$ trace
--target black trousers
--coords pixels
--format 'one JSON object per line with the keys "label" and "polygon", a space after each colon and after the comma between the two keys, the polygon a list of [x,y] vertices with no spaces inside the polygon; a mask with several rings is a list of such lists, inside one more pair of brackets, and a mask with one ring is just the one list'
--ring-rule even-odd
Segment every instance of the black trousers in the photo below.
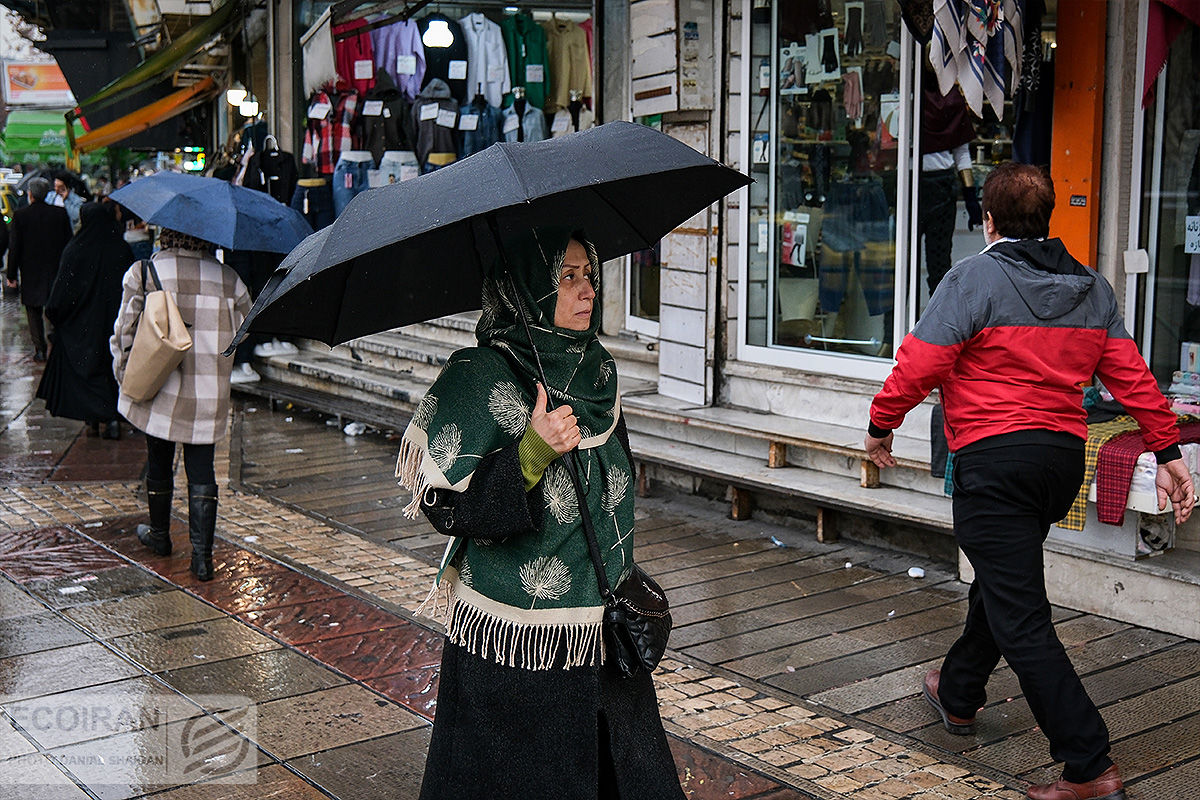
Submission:
{"label": "black trousers", "polygon": [[931,295],[951,267],[953,236],[956,222],[957,202],[961,193],[958,176],[954,169],[947,169],[921,173],[919,180],[917,228],[918,237],[924,238],[925,262],[928,287]]}
{"label": "black trousers", "polygon": [[[976,571],[970,590],[967,620],[962,635],[951,648],[942,667],[938,696],[951,715],[971,719],[986,702],[986,683],[1002,654],[1014,672],[1037,722],[1048,739],[1052,758],[1065,763],[1063,778],[1075,782],[1091,781],[1111,765],[1108,731],[1098,709],[1087,694],[1052,625],[1045,584],[1042,546],[1051,525],[1065,515],[1081,485],[1083,473],[1083,442],[1067,434],[1045,434],[1064,438],[1061,447],[1044,444],[1009,444],[983,449],[967,448],[955,455],[953,508],[956,539]],[[1002,440],[1012,441],[1013,433],[979,443],[984,446]]]}
{"label": "black trousers", "polygon": [[[214,465],[215,446],[211,444],[185,444],[183,446],[184,465],[188,483],[192,485],[210,485],[216,483]],[[147,477],[153,480],[171,480],[173,476],[173,463],[176,443],[146,434],[148,460]]]}
{"label": "black trousers", "polygon": [[36,353],[40,353],[44,355],[47,351],[47,343],[44,316],[44,308],[40,306],[30,306],[26,305],[25,308],[30,339]]}

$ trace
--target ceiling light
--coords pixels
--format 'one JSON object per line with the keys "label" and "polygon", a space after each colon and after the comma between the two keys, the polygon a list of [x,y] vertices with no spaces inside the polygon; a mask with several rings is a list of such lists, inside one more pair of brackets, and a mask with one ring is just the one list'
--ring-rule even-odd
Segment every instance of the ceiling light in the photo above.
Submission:
{"label": "ceiling light", "polygon": [[240,106],[247,96],[247,92],[240,82],[235,82],[226,92],[226,98],[228,103],[233,106]]}
{"label": "ceiling light", "polygon": [[428,28],[422,37],[423,44],[427,47],[445,48],[449,47],[453,44],[454,40],[453,34],[450,30],[446,21],[436,19],[430,21]]}
{"label": "ceiling light", "polygon": [[255,117],[259,112],[259,103],[254,100],[247,100],[239,103],[239,111],[243,117]]}

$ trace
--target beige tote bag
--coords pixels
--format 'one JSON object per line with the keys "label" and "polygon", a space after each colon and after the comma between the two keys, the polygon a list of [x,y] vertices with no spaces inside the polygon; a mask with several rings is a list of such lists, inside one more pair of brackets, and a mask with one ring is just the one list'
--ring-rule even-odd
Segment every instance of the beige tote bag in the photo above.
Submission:
{"label": "beige tote bag", "polygon": [[[158,393],[169,376],[180,364],[193,342],[171,293],[163,289],[153,263],[144,259],[141,263],[144,298],[144,306],[140,316],[121,385],[121,392],[136,402],[149,401]],[[145,292],[147,267],[156,287],[154,291]]]}

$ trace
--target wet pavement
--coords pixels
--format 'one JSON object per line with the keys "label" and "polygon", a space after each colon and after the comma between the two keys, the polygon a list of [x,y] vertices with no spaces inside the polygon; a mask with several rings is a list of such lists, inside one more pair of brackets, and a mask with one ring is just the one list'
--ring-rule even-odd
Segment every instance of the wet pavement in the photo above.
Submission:
{"label": "wet pavement", "polygon": [[[188,571],[185,488],[177,486],[172,557],[154,557],[131,534],[145,514],[137,494],[145,444],[134,434],[113,442],[91,438],[82,424],[48,418],[33,397],[38,371],[15,331],[24,323],[7,300],[0,309],[0,362],[4,377],[0,471],[0,799],[45,797],[284,798],[415,798],[433,718],[441,640],[437,624],[415,615],[445,541],[421,521],[404,520],[392,473],[396,444],[383,434],[347,438],[316,415],[248,400],[238,404],[230,438],[217,450],[220,499],[215,581],[198,584]],[[714,506],[665,494],[640,503],[637,558],[670,591],[677,621],[671,650],[655,677],[662,714],[688,798],[918,798],[925,800],[1022,797],[1024,786],[1054,770],[1010,671],[997,671],[977,737],[946,737],[916,693],[919,674],[941,654],[962,619],[964,590],[945,565],[928,564],[921,583],[903,576],[913,559],[851,544],[819,545],[805,532],[758,523],[732,523]],[[1058,608],[1059,631],[1114,731],[1114,753],[1132,780],[1130,798],[1200,797],[1200,643]]]}

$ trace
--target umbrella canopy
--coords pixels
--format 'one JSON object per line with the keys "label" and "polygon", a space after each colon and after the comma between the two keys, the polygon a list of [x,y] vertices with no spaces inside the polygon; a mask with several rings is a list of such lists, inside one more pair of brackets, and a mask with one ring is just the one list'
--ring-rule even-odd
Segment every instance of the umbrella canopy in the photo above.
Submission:
{"label": "umbrella canopy", "polygon": [[133,182],[112,193],[111,198],[150,223],[185,233],[228,249],[287,253],[312,232],[312,228],[299,212],[278,202],[268,194],[234,185],[221,180],[174,172],[160,172]]}
{"label": "umbrella canopy", "polygon": [[285,259],[262,292],[230,349],[249,331],[309,337],[333,345],[371,333],[480,307],[483,274],[496,263],[506,237],[542,225],[583,229],[596,246],[602,261],[652,246],[675,227],[751,180],[671,137],[641,125],[617,121],[556,139],[530,143],[502,143],[417,179],[369,190],[355,197],[332,226],[313,234]]}

